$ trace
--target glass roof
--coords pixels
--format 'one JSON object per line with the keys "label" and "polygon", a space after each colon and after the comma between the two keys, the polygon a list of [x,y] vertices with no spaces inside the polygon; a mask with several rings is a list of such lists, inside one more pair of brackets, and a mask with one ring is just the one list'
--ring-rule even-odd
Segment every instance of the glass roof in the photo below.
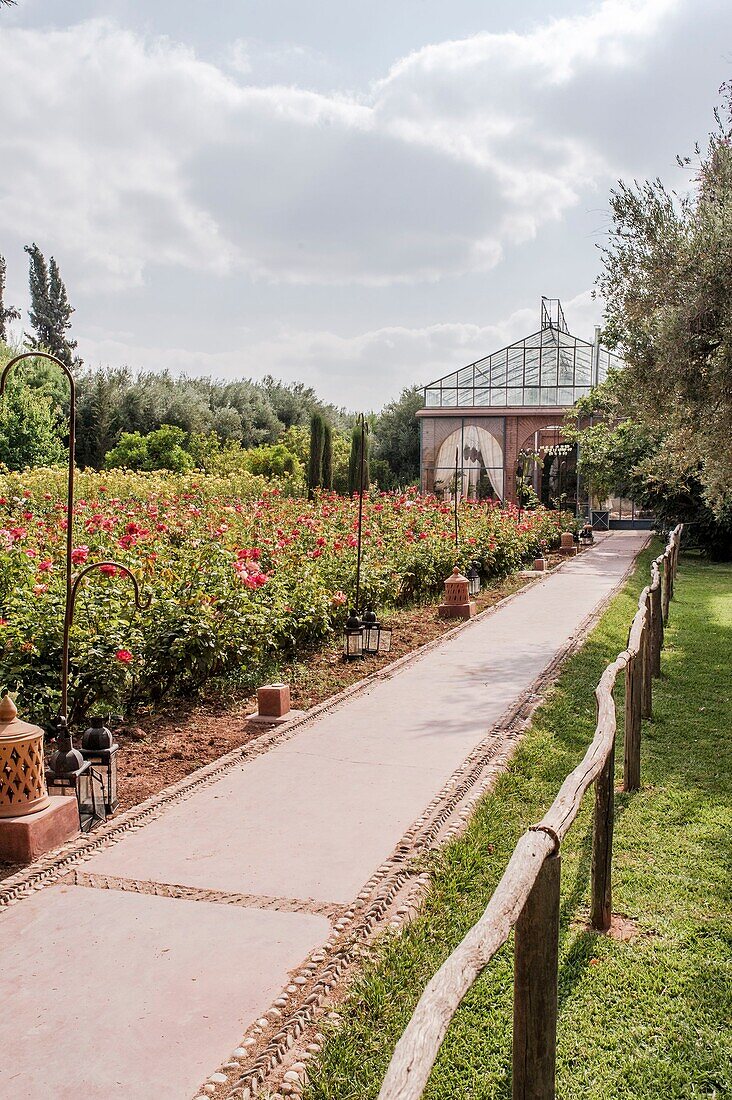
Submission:
{"label": "glass roof", "polygon": [[601,346],[597,364],[593,363],[594,344],[565,332],[564,318],[559,305],[560,324],[550,319],[544,304],[545,298],[542,302],[542,319],[544,326],[537,332],[432,383],[425,388],[425,406],[435,407],[569,406],[590,391],[592,385],[605,379],[609,369],[623,367],[623,359]]}

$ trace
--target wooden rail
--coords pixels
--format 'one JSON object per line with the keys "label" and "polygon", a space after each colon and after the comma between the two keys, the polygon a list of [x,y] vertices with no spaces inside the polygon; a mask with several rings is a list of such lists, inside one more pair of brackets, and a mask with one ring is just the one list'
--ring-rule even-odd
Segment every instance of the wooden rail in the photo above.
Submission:
{"label": "wooden rail", "polygon": [[663,552],[651,565],[651,583],[641,592],[626,648],[604,671],[596,688],[597,718],[596,731],[583,759],[565,780],[547,814],[518,840],[506,869],[481,917],[428,983],[410,1021],[397,1044],[379,1094],[379,1100],[419,1100],[453,1016],[468,990],[515,928],[513,1042],[513,1100],[555,1100],[555,1081],[561,842],[575,820],[584,794],[594,782],[595,788],[591,882],[591,928],[601,932],[610,929],[612,906],[612,859],[616,710],[613,692],[619,672],[624,671],[626,688],[623,789],[630,792],[640,787],[641,719],[652,714],[652,680],[660,675],[660,659],[665,625],[668,621],[683,525],[676,525]]}

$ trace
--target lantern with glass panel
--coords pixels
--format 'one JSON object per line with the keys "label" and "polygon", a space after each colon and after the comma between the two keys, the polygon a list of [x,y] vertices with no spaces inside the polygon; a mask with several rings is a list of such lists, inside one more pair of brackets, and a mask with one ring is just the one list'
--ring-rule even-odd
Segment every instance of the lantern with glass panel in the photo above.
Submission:
{"label": "lantern with glass panel", "polygon": [[481,588],[481,584],[480,575],[478,567],[480,563],[473,560],[466,571],[465,575],[469,583],[469,596],[472,598],[480,594]]}
{"label": "lantern with glass panel", "polygon": [[379,620],[372,606],[368,605],[364,611],[363,620],[363,650],[365,655],[382,655],[387,654],[391,651],[392,633],[391,628],[384,626]]}
{"label": "lantern with glass panel", "polygon": [[119,807],[117,773],[117,754],[120,746],[114,741],[113,733],[104,722],[102,718],[92,718],[90,727],[82,734],[81,755],[94,769],[101,776],[104,789],[104,802],[107,815],[112,813]]}
{"label": "lantern with glass panel", "polygon": [[352,608],[346,621],[343,633],[343,656],[346,661],[351,661],[363,658],[364,654],[363,648],[364,630],[364,625],[355,608]]}
{"label": "lantern with glass panel", "polygon": [[54,731],[57,741],[58,749],[49,757],[46,773],[46,781],[49,794],[76,798],[78,804],[81,832],[89,832],[104,822],[106,818],[104,787],[101,776],[74,746],[65,718],[59,718],[56,723]]}

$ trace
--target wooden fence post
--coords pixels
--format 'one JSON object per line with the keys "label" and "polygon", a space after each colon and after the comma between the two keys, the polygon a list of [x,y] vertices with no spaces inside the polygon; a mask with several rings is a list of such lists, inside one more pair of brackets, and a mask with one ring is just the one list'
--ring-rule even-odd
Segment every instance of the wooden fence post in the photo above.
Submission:
{"label": "wooden fence post", "polygon": [[668,624],[669,618],[669,607],[671,591],[670,586],[670,565],[669,561],[670,555],[667,551],[663,556],[662,589],[662,610],[664,626]]}
{"label": "wooden fence post", "polygon": [[640,789],[640,747],[641,725],[641,686],[639,680],[640,667],[639,662],[640,655],[629,655],[625,672],[625,726],[623,791],[631,791]]}
{"label": "wooden fence post", "polygon": [[651,589],[650,595],[651,599],[651,668],[653,677],[658,678],[661,673],[661,652],[663,645],[663,623],[661,589],[660,583],[655,589]]}
{"label": "wooden fence post", "polygon": [[651,597],[649,591],[645,600],[646,617],[642,635],[641,660],[642,674],[642,696],[641,711],[642,717],[647,719],[652,717],[653,708],[652,689],[652,633],[651,610]]}
{"label": "wooden fence post", "polygon": [[595,796],[591,880],[591,926],[594,930],[604,932],[609,930],[611,924],[612,902],[612,850],[614,819],[614,781],[615,745],[614,741],[605,765],[595,781]]}
{"label": "wooden fence post", "polygon": [[515,926],[513,1046],[513,1100],[555,1100],[556,1041],[558,985],[558,959],[561,857],[557,853],[545,860]]}

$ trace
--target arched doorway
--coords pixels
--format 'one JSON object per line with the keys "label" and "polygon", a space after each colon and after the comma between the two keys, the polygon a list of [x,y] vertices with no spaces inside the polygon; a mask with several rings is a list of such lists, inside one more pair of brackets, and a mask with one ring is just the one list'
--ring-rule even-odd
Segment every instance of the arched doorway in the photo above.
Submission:
{"label": "arched doorway", "polygon": [[477,424],[465,424],[452,432],[440,445],[434,472],[434,492],[449,499],[455,492],[455,470],[457,466],[458,489],[463,499],[494,499],[503,500],[504,492],[503,448],[500,441],[486,429]]}
{"label": "arched doorway", "polygon": [[540,504],[547,508],[577,511],[577,447],[563,438],[561,425],[550,425],[536,430],[528,435],[519,449],[515,472],[517,501],[522,509]]}

